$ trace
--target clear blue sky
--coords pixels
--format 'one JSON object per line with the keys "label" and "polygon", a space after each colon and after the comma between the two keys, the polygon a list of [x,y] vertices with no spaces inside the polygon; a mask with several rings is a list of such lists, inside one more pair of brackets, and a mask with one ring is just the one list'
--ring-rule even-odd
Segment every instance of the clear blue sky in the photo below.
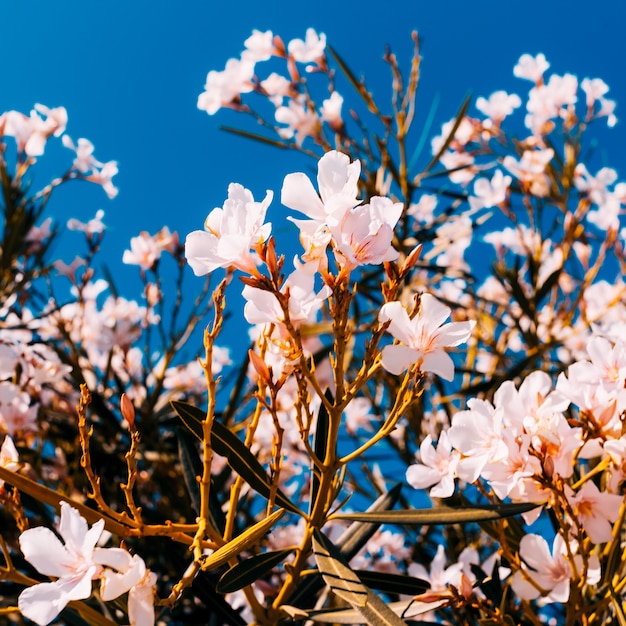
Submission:
{"label": "clear blue sky", "polygon": [[[2,4],[0,109],[30,110],[35,102],[68,108],[70,136],[92,139],[98,159],[119,161],[119,197],[110,203],[99,189],[78,185],[63,188],[49,209],[63,221],[70,213],[85,220],[104,207],[109,231],[106,251],[113,263],[128,245],[129,239],[143,229],[155,232],[164,224],[184,234],[201,226],[209,210],[223,202],[229,181],[239,181],[261,197],[269,187],[278,193],[285,173],[301,169],[307,163],[293,154],[285,155],[217,130],[220,123],[232,123],[234,118],[218,114],[212,118],[195,107],[209,69],[222,69],[228,57],[238,56],[251,29],[271,29],[285,40],[302,36],[309,25],[327,34],[328,40],[358,73],[366,72],[374,89],[386,90],[389,71],[380,59],[387,43],[407,61],[411,50],[410,31],[416,28],[423,39],[422,79],[419,100],[425,115],[435,94],[440,97],[438,124],[454,115],[465,94],[485,95],[502,88],[524,94],[529,85],[512,77],[512,68],[521,54],[544,52],[556,72],[603,78],[612,88],[608,96],[618,100],[617,116],[626,120],[626,46],[623,39],[626,5],[620,0],[590,2],[545,0],[429,1],[422,0],[281,2],[244,0],[236,2],[141,0],[76,1],[21,0]],[[622,121],[603,140],[607,161],[626,177],[626,122]],[[276,199],[272,210],[280,210]]]}

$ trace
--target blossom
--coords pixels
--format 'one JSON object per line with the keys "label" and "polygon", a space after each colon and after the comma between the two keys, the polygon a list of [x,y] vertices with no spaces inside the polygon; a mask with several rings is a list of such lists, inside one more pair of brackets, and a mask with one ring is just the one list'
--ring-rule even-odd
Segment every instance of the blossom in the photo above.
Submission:
{"label": "blossom", "polygon": [[205,91],[199,95],[197,105],[199,109],[206,111],[210,115],[214,115],[222,106],[230,106],[239,98],[240,94],[252,91],[255,62],[252,58],[246,57],[240,59],[230,59],[226,64],[225,69],[221,72],[213,70],[208,73],[205,85]]}
{"label": "blossom", "polygon": [[85,223],[81,222],[74,218],[70,218],[67,222],[67,228],[70,230],[81,231],[90,236],[102,233],[105,229],[105,225],[102,220],[104,216],[104,211],[100,209],[96,213],[94,218]]}
{"label": "blossom", "polygon": [[401,215],[403,208],[403,203],[393,203],[390,199],[383,197],[373,197],[369,204],[356,207],[346,213],[340,224],[331,230],[336,247],[336,251],[342,258],[341,262],[349,268],[367,264],[380,264],[384,262],[396,260],[400,254],[391,245],[395,227]]}
{"label": "blossom", "polygon": [[544,73],[550,66],[546,59],[544,54],[540,53],[534,57],[529,54],[523,54],[514,68],[513,72],[516,77],[529,80],[536,83],[542,79]]}
{"label": "blossom", "polygon": [[246,271],[254,269],[256,265],[256,258],[249,250],[270,237],[271,223],[264,224],[266,211],[273,197],[272,192],[268,190],[263,202],[255,202],[251,192],[238,183],[231,183],[228,188],[228,197],[222,208],[215,208],[205,220],[205,231],[194,231],[187,236],[185,244],[185,253],[188,263],[197,276],[207,274],[221,267],[231,267]]}
{"label": "blossom", "polygon": [[[48,528],[38,527],[24,531],[19,537],[20,547],[25,558],[42,574],[57,578],[54,582],[40,583],[25,589],[18,598],[18,605],[22,614],[40,626],[45,626],[54,620],[70,601],[89,598],[92,591],[92,581],[101,578],[103,582],[101,592],[102,600],[110,600],[129,590],[129,613],[131,626],[149,626],[154,623],[154,612],[150,620],[150,611],[147,605],[147,588],[153,589],[155,578],[145,567],[145,563],[136,555],[132,557],[123,549],[95,547],[104,531],[104,520],[99,520],[90,528],[78,511],[66,502],[61,502],[61,513],[58,532],[64,543]],[[152,604],[152,590],[149,597]]]}
{"label": "blossom", "polygon": [[14,137],[19,151],[23,151],[29,157],[41,156],[44,152],[46,141],[51,136],[61,136],[65,130],[67,122],[67,113],[65,107],[50,108],[40,104],[36,104],[29,117],[17,111],[9,111],[0,117],[0,123],[4,117],[4,124],[3,135]]}
{"label": "blossom", "polygon": [[489,98],[479,97],[476,101],[476,108],[486,116],[495,121],[499,122],[512,113],[517,108],[521,106],[521,101],[517,94],[509,94],[504,91],[498,91],[491,94]]}
{"label": "blossom", "polygon": [[454,479],[456,475],[456,469],[460,459],[459,453],[452,450],[452,445],[448,436],[447,432],[443,431],[440,436],[436,450],[432,444],[432,438],[429,434],[422,442],[420,446],[420,453],[421,463],[411,465],[406,472],[407,482],[416,489],[423,489],[433,486],[429,494],[433,497],[448,498],[454,493]]}
{"label": "blossom", "polygon": [[452,419],[452,425],[448,432],[451,444],[466,457],[461,461],[459,469],[459,476],[468,482],[472,482],[476,480],[488,462],[501,462],[508,457],[509,450],[503,439],[503,426],[504,412],[503,408],[495,408],[489,401],[473,398],[468,401],[469,410],[457,412]]}
{"label": "blossom", "polygon": [[147,569],[143,560],[137,555],[130,555],[126,550],[110,548],[102,552],[107,552],[102,559],[102,563],[114,569],[106,569],[102,572],[100,594],[103,601],[110,601],[128,591],[128,613],[131,626],[152,626],[154,622],[154,590],[157,579],[157,575]]}
{"label": "blossom", "polygon": [[[10,471],[16,471],[19,467],[19,455],[12,438],[8,435],[6,435],[0,449],[0,466]],[[4,481],[0,479],[0,488],[4,486]]]}
{"label": "blossom", "polygon": [[317,34],[313,28],[308,28],[306,32],[305,40],[298,39],[294,39],[289,42],[287,48],[289,54],[296,62],[307,63],[318,62],[324,55],[326,43],[326,37],[324,33]]}
{"label": "blossom", "polygon": [[284,180],[281,192],[281,202],[286,206],[302,213],[313,220],[332,227],[339,223],[347,211],[361,203],[357,198],[361,165],[359,161],[350,162],[348,155],[335,151],[330,151],[319,160],[317,180],[319,191],[319,197],[309,178],[303,173],[293,173],[286,176]]}
{"label": "blossom", "polygon": [[488,208],[497,206],[503,203],[506,199],[507,191],[512,181],[512,177],[503,175],[502,170],[496,170],[490,182],[486,177],[481,177],[476,180],[474,184],[474,196],[469,197],[470,206],[474,210],[478,210],[482,208]]}
{"label": "blossom", "polygon": [[[316,295],[314,288],[315,275],[304,266],[298,266],[288,277],[281,291],[284,292],[288,290],[289,294],[288,308],[289,312],[289,320],[297,329],[301,324],[312,320],[324,301],[329,297],[331,290],[328,286],[324,286]],[[242,294],[247,301],[244,310],[244,315],[249,324],[280,324],[285,321],[285,315],[276,297],[273,293],[246,285],[243,290]]]}
{"label": "blossom", "polygon": [[333,130],[338,131],[343,125],[343,121],[341,117],[341,109],[344,101],[342,96],[338,92],[334,91],[329,98],[323,101],[320,111],[322,119],[328,123]]}
{"label": "blossom", "polygon": [[264,61],[270,59],[276,52],[273,40],[273,35],[272,31],[268,31],[262,32],[253,28],[252,35],[243,42],[246,49],[242,54],[242,58],[256,62]]}
{"label": "blossom", "polygon": [[574,496],[568,498],[580,523],[584,528],[593,543],[604,543],[611,540],[613,535],[612,524],[618,518],[623,500],[622,496],[599,491],[598,487],[589,479]]}
{"label": "blossom", "polygon": [[[567,602],[569,595],[570,581],[574,574],[572,567],[574,564],[578,573],[582,571],[582,559],[579,554],[574,556],[575,563],[571,564],[567,558],[568,550],[564,540],[560,535],[556,535],[551,553],[547,542],[543,537],[533,534],[523,536],[520,542],[520,556],[523,560],[522,570],[518,570],[511,579],[511,585],[518,596],[525,600],[532,600],[538,598],[542,593],[536,585],[545,591],[546,595],[543,602]],[[600,580],[600,562],[596,555],[588,555],[587,584],[594,584]],[[575,553],[575,544],[569,548]],[[531,583],[528,578],[532,579],[537,585]]]}
{"label": "blossom", "polygon": [[296,143],[300,146],[307,137],[314,137],[318,135],[320,127],[320,119],[315,111],[308,108],[306,101],[304,97],[289,100],[288,106],[279,106],[275,112],[275,118],[278,123],[286,124],[288,128],[283,128],[279,129],[279,133],[283,138],[290,139],[295,136]]}
{"label": "blossom", "polygon": [[457,346],[468,339],[476,322],[472,321],[466,322],[443,323],[450,315],[451,310],[429,294],[423,294],[420,299],[420,307],[417,315],[412,320],[400,302],[391,302],[384,304],[379,313],[379,322],[383,324],[389,322],[388,331],[402,343],[386,346],[382,353],[382,366],[391,373],[398,375],[413,364],[418,363],[422,371],[435,373],[450,382],[454,377],[454,364],[450,356],[444,351],[445,347]]}

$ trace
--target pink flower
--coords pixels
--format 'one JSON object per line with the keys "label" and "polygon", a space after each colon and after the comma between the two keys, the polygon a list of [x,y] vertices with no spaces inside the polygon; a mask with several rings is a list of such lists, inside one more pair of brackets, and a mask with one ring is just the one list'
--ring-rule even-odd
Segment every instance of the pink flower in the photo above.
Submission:
{"label": "pink flower", "polygon": [[445,320],[449,317],[451,310],[429,294],[422,294],[420,301],[420,307],[417,315],[412,320],[400,302],[391,302],[383,305],[379,314],[379,323],[390,322],[387,330],[402,343],[384,347],[382,354],[382,366],[391,373],[397,375],[412,365],[418,363],[422,371],[434,373],[451,382],[454,376],[454,364],[450,356],[443,349],[458,345],[468,339],[475,322],[459,322],[444,324]]}
{"label": "pink flower", "polygon": [[[0,449],[0,466],[10,471],[16,471],[20,468],[18,452],[10,435],[6,435]],[[0,479],[0,488],[4,486],[4,481]]]}
{"label": "pink flower", "polygon": [[295,61],[303,63],[313,63],[319,61],[324,55],[326,43],[326,36],[322,32],[318,35],[313,28],[308,28],[306,32],[306,36],[304,41],[300,39],[293,39],[288,44],[288,53]]}
{"label": "pink flower", "polygon": [[393,203],[390,199],[383,197],[373,197],[369,204],[356,207],[346,213],[340,224],[331,230],[335,243],[338,256],[343,257],[339,262],[349,268],[367,264],[380,264],[384,262],[396,260],[400,254],[391,246],[395,227],[401,215],[403,208],[402,203]]}
{"label": "pink flower", "polygon": [[285,177],[281,193],[281,202],[286,206],[302,213],[321,224],[326,224],[331,227],[337,225],[348,211],[361,203],[357,198],[361,165],[359,161],[350,162],[350,158],[346,155],[337,151],[332,151],[325,154],[318,162],[318,174],[317,179],[319,190],[319,197],[309,178],[304,173],[292,173]]}
{"label": "pink flower", "polygon": [[611,540],[613,532],[612,525],[618,518],[623,501],[622,496],[599,491],[598,487],[589,479],[576,494],[568,499],[574,510],[580,523],[584,528],[593,543],[604,543]]}
{"label": "pink flower", "polygon": [[86,522],[75,509],[62,501],[59,533],[64,542],[63,544],[49,528],[39,527],[27,530],[20,535],[20,546],[25,558],[42,574],[55,577],[55,582],[37,584],[24,590],[19,596],[18,605],[23,615],[41,626],[48,624],[60,613],[71,600],[87,599],[92,593],[92,581],[99,576],[102,567],[95,559],[96,545],[104,529],[104,520],[99,520],[89,530]]}
{"label": "pink flower", "polygon": [[406,472],[407,482],[416,489],[423,489],[433,486],[429,493],[433,497],[448,498],[454,493],[454,481],[456,474],[456,470],[460,457],[459,453],[452,450],[452,445],[447,434],[444,430],[440,436],[436,450],[432,444],[432,438],[429,434],[422,442],[420,446],[420,453],[421,463],[410,465]]}
{"label": "pink flower", "polygon": [[521,106],[521,99],[515,94],[509,94],[504,91],[498,91],[491,94],[489,98],[479,97],[476,101],[476,108],[485,115],[494,121],[500,122],[517,108]]}
{"label": "pink flower", "polygon": [[504,176],[501,170],[496,170],[490,182],[486,177],[481,177],[476,180],[474,184],[474,196],[469,197],[470,206],[474,210],[478,210],[482,208],[488,208],[497,206],[503,203],[506,199],[507,191],[512,181],[511,176]]}
{"label": "pink flower", "polygon": [[256,266],[256,257],[250,250],[270,237],[271,223],[264,224],[265,214],[273,196],[272,191],[267,191],[265,199],[261,202],[255,202],[251,192],[240,184],[232,183],[228,189],[228,197],[222,208],[215,208],[205,220],[205,231],[194,231],[187,236],[185,246],[185,254],[188,262],[197,276],[207,274],[221,267],[234,267],[246,272],[253,270]]}
{"label": "pink flower", "polygon": [[516,77],[529,80],[536,83],[542,79],[544,73],[550,66],[544,55],[540,53],[535,57],[528,54],[523,54],[514,68],[513,72]]}
{"label": "pink flower", "polygon": [[328,123],[333,130],[338,131],[343,125],[343,121],[341,117],[341,109],[344,101],[342,96],[338,92],[334,91],[329,98],[323,101],[320,111],[322,119]]}
{"label": "pink flower", "polygon": [[279,129],[279,132],[282,138],[290,139],[295,136],[296,143],[301,146],[305,138],[317,136],[321,127],[320,119],[315,111],[308,108],[306,101],[303,97],[289,100],[288,106],[279,106],[275,112],[275,118],[278,123],[284,124],[288,127]]}
{"label": "pink flower", "polygon": [[244,41],[245,50],[242,55],[242,58],[256,62],[266,61],[272,57],[275,53],[274,39],[272,31],[268,31],[262,32],[253,28],[252,35]]}
{"label": "pink flower", "polygon": [[90,236],[102,233],[105,229],[105,225],[102,220],[104,216],[104,210],[98,210],[94,218],[85,223],[81,222],[74,218],[70,218],[67,222],[67,228],[70,230],[81,231]]}
{"label": "pink flower", "polygon": [[253,80],[255,63],[250,57],[240,59],[230,59],[226,64],[225,69],[221,72],[213,70],[208,73],[205,86],[205,90],[198,98],[197,107],[211,115],[215,114],[221,107],[229,106],[239,98],[240,94],[250,92],[253,88],[252,78]]}
{"label": "pink flower", "polygon": [[54,582],[36,584],[22,591],[18,599],[18,605],[22,614],[40,626],[45,626],[54,620],[70,601],[88,598],[92,592],[92,581],[102,577],[101,597],[104,601],[109,600],[129,591],[129,613],[131,626],[151,626],[154,622],[153,608],[148,607],[147,600],[153,605],[153,589],[156,579],[145,567],[145,563],[137,556],[132,557],[124,550],[116,548],[105,549],[96,547],[104,529],[104,520],[99,520],[90,528],[78,511],[65,502],[61,502],[61,515],[58,531],[64,543],[48,528],[40,527],[27,530],[19,537],[20,546],[25,558],[42,574],[57,578]]}
{"label": "pink flower", "polygon": [[[315,274],[309,271],[306,266],[298,266],[288,277],[281,291],[289,290],[289,301],[288,305],[290,322],[297,328],[302,324],[311,321],[331,292],[329,287],[325,286],[316,294],[314,288]],[[250,324],[282,324],[285,319],[284,313],[275,295],[269,292],[246,285],[243,290],[242,294],[247,301],[244,310],[244,316]]]}
{"label": "pink flower", "polygon": [[[543,589],[546,595],[543,602],[566,602],[569,598],[570,581],[574,574],[572,566],[576,565],[576,571],[581,572],[583,563],[580,555],[575,555],[575,564],[571,564],[567,558],[567,547],[563,539],[559,534],[555,537],[551,554],[548,544],[544,538],[538,535],[530,534],[524,536],[520,542],[520,556],[524,562],[522,569],[514,574],[511,581],[512,587],[519,597],[525,600],[532,600],[538,598],[543,593],[536,587]],[[597,555],[590,555],[588,559],[588,564],[586,582],[593,585],[600,580],[600,564]],[[569,546],[572,552],[576,552],[576,545]],[[536,585],[532,584],[528,578],[534,581]]]}
{"label": "pink flower", "polygon": [[489,401],[473,398],[468,401],[469,410],[459,412],[454,415],[452,421],[452,426],[448,432],[450,440],[457,450],[464,455],[459,468],[459,476],[469,482],[474,482],[478,477],[487,463],[492,462],[501,462],[508,457],[509,450],[503,438],[504,429],[503,424],[504,412],[502,408],[495,409]]}

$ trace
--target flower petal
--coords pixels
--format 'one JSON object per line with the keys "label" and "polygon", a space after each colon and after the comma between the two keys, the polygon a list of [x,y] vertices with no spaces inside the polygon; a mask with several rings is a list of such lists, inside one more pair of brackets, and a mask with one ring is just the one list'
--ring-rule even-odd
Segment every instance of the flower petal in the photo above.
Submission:
{"label": "flower petal", "polygon": [[398,345],[391,345],[385,347],[382,352],[382,357],[381,362],[383,367],[392,374],[399,375],[419,359],[420,355],[418,352],[406,346]]}

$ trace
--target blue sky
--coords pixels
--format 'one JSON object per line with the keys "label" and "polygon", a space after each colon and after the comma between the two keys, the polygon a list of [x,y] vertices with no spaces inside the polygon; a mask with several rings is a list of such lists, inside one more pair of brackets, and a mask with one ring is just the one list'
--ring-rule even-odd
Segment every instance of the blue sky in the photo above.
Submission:
{"label": "blue sky", "polygon": [[[143,229],[154,232],[165,224],[183,235],[201,226],[209,210],[222,204],[229,181],[239,181],[261,198],[267,188],[278,193],[285,173],[300,170],[309,163],[291,153],[286,155],[220,131],[218,125],[236,121],[236,117],[221,114],[211,117],[195,107],[209,69],[222,70],[227,59],[238,55],[253,28],[272,30],[286,40],[303,36],[309,25],[327,34],[329,43],[342,54],[357,74],[366,73],[375,93],[386,93],[389,73],[381,57],[387,42],[407,62],[411,52],[410,30],[417,29],[423,40],[423,59],[419,103],[425,117],[434,96],[440,97],[436,126],[453,116],[467,92],[486,96],[500,88],[524,94],[529,85],[512,77],[512,68],[521,54],[543,52],[556,72],[603,78],[611,88],[609,96],[618,100],[617,116],[626,118],[626,47],[623,42],[624,4],[620,0],[589,2],[487,0],[482,2],[406,0],[347,2],[320,0],[313,2],[176,2],[157,0],[90,2],[71,0],[60,2],[22,0],[3,3],[2,13],[0,109],[30,110],[35,102],[69,109],[68,133],[74,138],[85,136],[95,143],[97,159],[119,161],[119,197],[110,203],[99,189],[76,184],[61,189],[47,213],[63,222],[70,215],[87,220],[103,207],[109,229],[105,250],[110,262],[115,264],[133,236]],[[602,159],[626,176],[625,122],[602,136]],[[277,199],[270,210],[281,211]]]}

